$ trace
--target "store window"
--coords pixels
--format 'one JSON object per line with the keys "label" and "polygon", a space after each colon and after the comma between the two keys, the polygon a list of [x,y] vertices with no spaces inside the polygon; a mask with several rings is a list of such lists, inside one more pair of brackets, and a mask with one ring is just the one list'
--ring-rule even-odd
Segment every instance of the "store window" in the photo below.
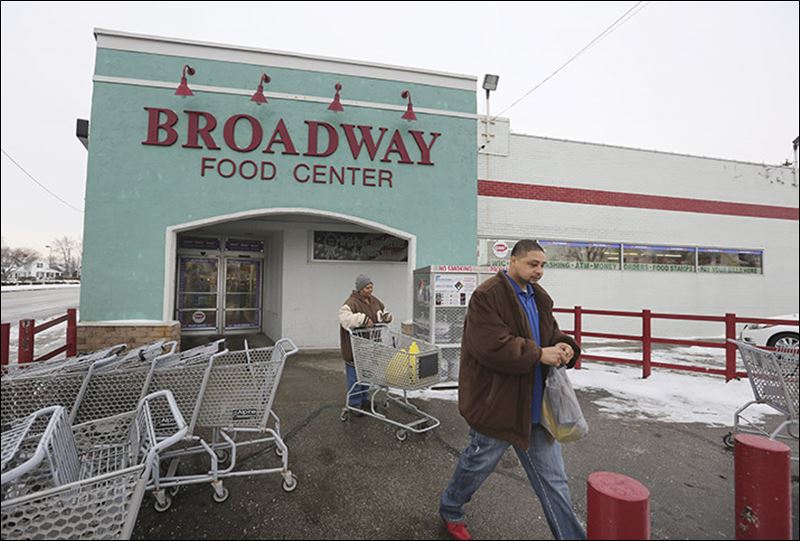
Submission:
{"label": "store window", "polygon": [[547,257],[547,267],[554,268],[593,269],[610,270],[620,270],[620,244],[583,242],[540,240],[540,244],[545,250]]}
{"label": "store window", "polygon": [[763,271],[763,251],[756,250],[721,249],[715,248],[698,248],[698,271],[710,273],[740,273],[761,274]]}
{"label": "store window", "polygon": [[678,272],[695,272],[695,248],[689,247],[639,245],[624,245],[624,269],[632,271],[655,271]]}
{"label": "store window", "polygon": [[312,243],[312,259],[316,261],[369,261],[408,262],[408,241],[387,234],[377,233],[347,232],[333,231],[314,231]]}

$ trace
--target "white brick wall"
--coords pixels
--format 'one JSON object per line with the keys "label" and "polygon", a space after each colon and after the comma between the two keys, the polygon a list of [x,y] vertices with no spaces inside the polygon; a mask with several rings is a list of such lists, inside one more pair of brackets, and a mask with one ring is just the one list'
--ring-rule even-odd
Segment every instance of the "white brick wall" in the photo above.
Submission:
{"label": "white brick wall", "polygon": [[[753,316],[784,314],[798,312],[799,232],[798,220],[763,218],[606,206],[481,196],[478,202],[478,233],[480,237],[504,238],[529,238],[759,249],[764,250],[764,275],[742,275],[550,269],[542,282],[560,306],[580,305],[587,308],[638,310],[648,308],[655,311],[717,315],[727,312]],[[794,172],[789,168],[632,149],[511,134],[509,140],[510,156],[487,156],[479,154],[479,179],[693,199],[798,208],[798,187]],[[705,335],[722,334],[723,324],[695,324],[690,328],[684,324],[655,321],[654,333],[664,335]],[[626,324],[624,319],[604,318],[603,330],[640,333],[639,325]]]}

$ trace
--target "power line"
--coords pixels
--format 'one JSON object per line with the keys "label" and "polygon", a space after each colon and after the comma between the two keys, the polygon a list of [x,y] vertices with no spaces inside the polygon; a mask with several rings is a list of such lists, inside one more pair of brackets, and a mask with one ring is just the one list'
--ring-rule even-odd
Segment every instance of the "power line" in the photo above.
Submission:
{"label": "power line", "polygon": [[69,203],[53,192],[41,183],[29,173],[15,160],[3,149],[0,149],[5,156],[13,163],[34,182],[48,193],[69,207],[83,214],[83,210],[76,207]]}
{"label": "power line", "polygon": [[491,121],[495,120],[500,116],[508,111],[557,74],[582,54],[590,48],[630,19],[647,6],[650,2],[639,1],[602,32],[598,35],[557,69],[515,101],[505,109],[492,117]]}

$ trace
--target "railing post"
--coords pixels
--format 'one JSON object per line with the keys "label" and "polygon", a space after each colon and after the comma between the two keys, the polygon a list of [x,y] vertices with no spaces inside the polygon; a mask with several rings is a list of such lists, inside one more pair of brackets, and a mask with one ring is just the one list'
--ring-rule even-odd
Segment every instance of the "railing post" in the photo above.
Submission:
{"label": "railing post", "polygon": [[77,310],[73,308],[67,310],[67,325],[66,344],[67,348],[66,353],[66,357],[73,357],[77,356]]}
{"label": "railing post", "polygon": [[736,378],[736,356],[737,346],[729,340],[736,340],[736,315],[732,313],[725,313],[726,362],[725,373],[726,382]]}
{"label": "railing post", "polygon": [[[574,339],[578,346],[582,348],[581,344],[582,340],[582,310],[581,306],[574,306]],[[581,363],[580,358],[573,367],[576,369],[581,369]]]}
{"label": "railing post", "polygon": [[642,351],[643,355],[642,374],[643,380],[649,377],[651,373],[652,341],[651,342],[652,336],[651,324],[652,318],[650,310],[642,310]]}
{"label": "railing post", "polygon": [[21,319],[19,322],[19,334],[18,357],[18,363],[21,364],[33,362],[34,346],[34,337],[35,321],[32,319]]}
{"label": "railing post", "polygon": [[2,323],[2,329],[0,334],[2,343],[0,349],[0,365],[4,366],[8,365],[10,356],[9,357],[10,349],[10,323]]}

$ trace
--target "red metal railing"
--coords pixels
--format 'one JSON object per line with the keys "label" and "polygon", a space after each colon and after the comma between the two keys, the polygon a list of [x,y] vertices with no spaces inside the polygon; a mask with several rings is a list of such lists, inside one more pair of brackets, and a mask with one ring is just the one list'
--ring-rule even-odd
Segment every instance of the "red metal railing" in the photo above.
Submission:
{"label": "red metal railing", "polygon": [[[19,321],[18,364],[41,361],[50,359],[62,353],[66,352],[67,357],[77,356],[77,309],[68,309],[66,314],[36,326],[34,319],[23,319]],[[67,322],[66,344],[34,359],[34,347],[35,335],[63,322]],[[10,329],[10,323],[2,323],[2,344],[0,365],[7,365],[9,361]]]}
{"label": "red metal railing", "polygon": [[[639,312],[625,311],[584,309],[580,305],[573,308],[554,308],[555,313],[571,313],[574,317],[574,330],[563,330],[567,334],[571,334],[580,346],[584,337],[613,339],[629,341],[637,341],[642,343],[642,359],[638,360],[582,353],[581,359],[636,365],[641,365],[643,378],[647,378],[651,373],[652,367],[707,373],[725,376],[726,382],[738,377],[746,377],[746,372],[736,371],[736,363],[737,347],[728,340],[736,338],[736,323],[752,323],[778,325],[798,325],[798,320],[785,320],[749,317],[739,317],[732,313],[728,313],[723,316],[690,315],[684,314],[654,313],[649,310],[643,310]],[[724,369],[652,361],[652,344],[667,344],[725,349],[725,365]],[[652,323],[653,319],[711,322],[725,323],[725,342],[652,337]],[[585,331],[582,320],[584,315],[640,318],[642,323],[642,335],[635,335],[592,332]],[[581,368],[579,360],[575,368]]]}

